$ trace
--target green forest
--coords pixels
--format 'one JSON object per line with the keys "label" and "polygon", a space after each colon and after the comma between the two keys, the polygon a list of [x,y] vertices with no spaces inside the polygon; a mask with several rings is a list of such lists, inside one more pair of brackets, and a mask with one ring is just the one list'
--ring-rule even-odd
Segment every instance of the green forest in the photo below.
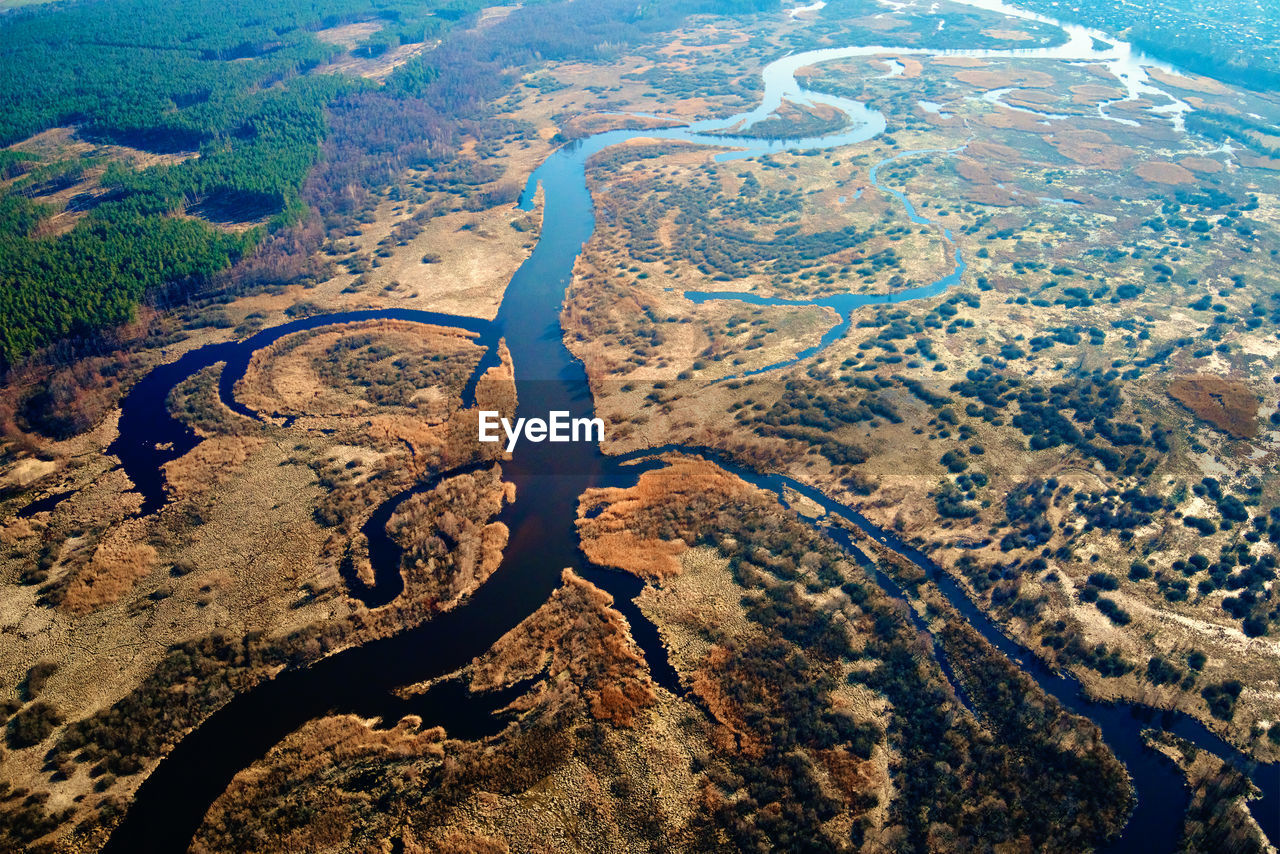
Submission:
{"label": "green forest", "polygon": [[342,50],[317,40],[314,30],[358,19],[377,18],[387,22],[367,51],[387,50],[386,40],[422,41],[472,11],[476,5],[465,0],[430,4],[360,0],[241,2],[219,5],[216,14],[198,0],[164,3],[150,0],[86,3],[7,15],[0,29],[0,50],[7,73],[0,84],[0,144],[10,145],[52,127],[74,125],[82,138],[155,152],[196,151],[200,156],[139,171],[111,163],[101,181],[105,192],[72,231],[55,237],[34,237],[37,224],[54,211],[29,199],[40,185],[24,173],[78,168],[77,164],[43,164],[16,152],[6,151],[0,169],[12,181],[0,207],[0,361],[8,365],[49,343],[125,321],[146,292],[170,282],[206,282],[247,253],[261,237],[260,229],[234,236],[204,221],[173,216],[199,204],[206,211],[235,211],[279,224],[298,216],[300,188],[319,154],[328,103],[367,84],[336,76],[305,74]]}
{"label": "green forest", "polygon": [[[776,0],[666,0],[638,5],[620,0],[533,3],[483,33],[466,26],[481,6],[478,0],[270,0],[209,5],[199,0],[111,0],[11,12],[0,21],[0,60],[8,73],[0,80],[0,146],[11,146],[47,129],[72,125],[81,139],[157,153],[197,153],[179,162],[137,170],[109,163],[89,212],[66,234],[43,236],[38,226],[56,211],[38,202],[41,192],[81,173],[84,163],[44,163],[24,152],[0,150],[0,279],[0,367],[9,366],[54,343],[80,339],[129,319],[139,300],[162,285],[181,285],[184,293],[196,292],[261,244],[265,232],[298,222],[314,210],[324,214],[339,206],[342,187],[381,185],[397,167],[431,165],[441,140],[456,137],[460,120],[484,118],[488,103],[515,81],[511,70],[558,58],[594,58],[674,25],[693,12],[752,13]],[[309,73],[344,51],[317,38],[317,30],[358,21],[382,23],[353,53],[374,57],[400,44],[439,40],[433,49],[396,68],[384,85],[342,75]],[[267,224],[235,236],[215,224],[224,218]]]}

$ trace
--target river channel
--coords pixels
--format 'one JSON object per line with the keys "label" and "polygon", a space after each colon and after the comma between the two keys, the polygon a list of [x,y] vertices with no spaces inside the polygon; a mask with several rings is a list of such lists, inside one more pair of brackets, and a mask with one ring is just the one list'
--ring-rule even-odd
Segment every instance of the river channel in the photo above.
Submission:
{"label": "river channel", "polygon": [[[146,780],[105,850],[113,852],[184,851],[211,804],[236,774],[309,719],[344,711],[391,722],[412,713],[462,739],[500,731],[505,720],[494,714],[527,685],[488,695],[470,695],[457,679],[406,700],[392,693],[395,688],[448,674],[465,665],[536,610],[560,584],[560,571],[568,566],[613,593],[660,686],[681,691],[656,629],[631,601],[641,588],[638,579],[589,567],[579,550],[575,521],[579,494],[594,486],[629,486],[656,461],[605,456],[594,444],[521,443],[503,469],[518,495],[499,515],[511,532],[501,566],[459,606],[398,635],[336,653],[308,668],[289,670],[228,702],[173,748]],[[820,50],[788,55],[765,67],[763,102],[745,115],[653,130],[614,130],[583,139],[556,151],[532,173],[520,204],[530,210],[537,185],[545,190],[544,227],[532,254],[513,276],[494,322],[408,310],[375,310],[314,316],[260,332],[246,340],[204,346],[152,371],[124,398],[119,438],[112,448],[143,498],[143,514],[159,512],[166,503],[161,465],[191,450],[198,438],[166,410],[167,395],[178,383],[205,367],[224,362],[219,394],[232,409],[257,417],[235,399],[234,387],[255,351],[294,331],[353,320],[392,318],[466,329],[488,350],[480,369],[496,361],[497,341],[505,339],[515,367],[520,417],[543,417],[555,409],[590,417],[594,407],[583,365],[564,347],[559,315],[576,257],[594,230],[593,205],[584,177],[587,159],[610,146],[641,137],[716,147],[720,161],[786,150],[826,149],[859,144],[885,131],[885,116],[858,102],[805,90],[795,80],[796,69],[816,63],[861,56],[943,53],[916,48],[878,46]],[[1242,765],[1266,794],[1251,807],[1273,841],[1280,839],[1280,768],[1252,766],[1234,749],[1193,719],[1123,703],[1103,705],[1085,700],[1075,679],[1052,672],[1002,633],[930,559],[805,484],[774,474],[761,475],[716,457],[730,471],[781,496],[791,487],[924,568],[971,624],[1067,707],[1094,720],[1131,774],[1139,800],[1131,821],[1107,851],[1175,851],[1188,794],[1181,774],[1140,742],[1143,727],[1160,726]],[[881,186],[876,169],[870,183],[895,195],[913,223],[933,227],[951,247],[956,266],[945,277],[890,295],[841,295],[803,303],[747,294],[688,292],[691,300],[732,299],[768,305],[822,305],[833,311],[833,325],[817,344],[781,365],[809,357],[846,332],[852,312],[864,305],[934,297],[962,280],[965,262],[950,233],[918,214],[902,192]],[[1025,50],[944,51],[951,54],[1104,63],[1123,81],[1132,99],[1154,92],[1143,66],[1167,67],[1100,33],[1063,25],[1069,39],[1057,47]],[[767,141],[740,135],[787,100],[835,105],[851,120],[839,133],[796,140]],[[377,608],[399,593],[399,549],[385,534],[385,521],[403,494],[374,510],[368,529],[376,581],[366,586],[345,572],[352,593]],[[1040,18],[991,0],[972,3],[1025,18]],[[1178,125],[1185,105],[1173,99],[1168,119]],[[948,152],[918,151],[895,157],[948,156]],[[834,527],[827,532],[850,548],[846,535]]]}

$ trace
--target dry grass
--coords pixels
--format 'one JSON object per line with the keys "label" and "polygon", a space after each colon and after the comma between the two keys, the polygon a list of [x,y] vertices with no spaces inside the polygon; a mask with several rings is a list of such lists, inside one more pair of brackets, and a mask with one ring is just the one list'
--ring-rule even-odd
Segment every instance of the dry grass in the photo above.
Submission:
{"label": "dry grass", "polygon": [[[236,396],[246,406],[271,416],[367,416],[374,405],[364,397],[364,388],[354,383],[336,384],[322,377],[319,370],[340,352],[346,338],[367,333],[375,336],[364,348],[378,346],[389,349],[391,355],[385,358],[388,374],[394,371],[393,362],[400,359],[444,355],[470,361],[480,359],[480,349],[471,342],[472,334],[451,329],[397,320],[375,320],[335,325],[289,335],[254,353],[244,375],[236,384]],[[441,404],[425,414],[428,420],[440,420],[450,407]]]}
{"label": "dry grass", "polygon": [[1258,432],[1257,412],[1259,397],[1243,383],[1209,375],[1179,377],[1170,384],[1168,394],[1199,417],[1232,436],[1239,439],[1255,437]]}
{"label": "dry grass", "polygon": [[989,38],[1007,41],[1032,41],[1034,37],[1022,31],[998,28],[993,27],[981,30],[982,34]]}
{"label": "dry grass", "polygon": [[1054,134],[1049,141],[1063,156],[1083,166],[1106,170],[1117,170],[1123,168],[1134,155],[1133,149],[1114,144],[1111,138],[1105,133],[1095,130],[1065,130]]}
{"label": "dry grass", "polygon": [[[540,192],[538,196],[539,209],[527,213],[512,205],[504,204],[478,212],[462,211],[441,214],[422,222],[422,232],[402,246],[393,247],[393,254],[365,276],[368,283],[360,288],[362,293],[384,293],[411,307],[490,319],[495,316],[506,287],[517,268],[525,261],[538,237],[541,223]],[[376,239],[394,220],[388,204],[379,210],[379,224],[368,230],[362,242],[367,252],[374,251]],[[438,253],[438,261],[424,264],[424,257]]]}
{"label": "dry grass", "polygon": [[[684,539],[663,540],[638,536],[634,531],[636,516],[665,512],[663,506],[683,506],[694,500],[729,501],[750,492],[752,488],[745,482],[704,460],[679,458],[663,469],[642,473],[635,487],[590,489],[582,495],[577,523],[584,551],[593,563],[627,571],[647,580],[659,581],[679,574],[681,566],[680,558],[689,546]],[[599,513],[591,518],[588,514],[598,509]]]}
{"label": "dry grass", "polygon": [[1186,157],[1179,160],[1178,164],[1194,172],[1204,174],[1216,174],[1222,172],[1224,167],[1220,160],[1207,157]]}
{"label": "dry grass", "polygon": [[982,89],[989,90],[1011,87],[1024,88],[1050,88],[1057,84],[1053,75],[1044,72],[1010,66],[985,69],[972,68],[954,72],[954,79]]}
{"label": "dry grass", "polygon": [[[374,722],[349,715],[323,717],[309,722],[274,747],[262,761],[238,773],[224,793],[215,801],[190,850],[194,854],[212,854],[209,840],[232,823],[256,812],[255,803],[262,803],[280,784],[277,775],[284,773],[297,779],[318,776],[335,767],[359,763],[384,763],[410,757],[437,759],[444,757],[444,731],[438,727],[423,729],[421,720],[410,716],[389,729],[373,729]],[[308,799],[315,811],[315,820],[302,827],[291,829],[272,838],[269,851],[336,851],[345,849],[350,840],[351,826],[358,812],[359,801],[353,803],[342,790],[326,787],[310,790]]]}
{"label": "dry grass", "polygon": [[1182,165],[1170,162],[1154,161],[1147,161],[1138,165],[1135,170],[1136,174],[1148,181],[1166,185],[1189,184],[1196,182],[1195,175]]}
{"label": "dry grass", "polygon": [[1162,84],[1184,90],[1213,95],[1224,95],[1231,94],[1233,90],[1225,85],[1210,78],[1197,75],[1186,75],[1168,72],[1156,67],[1148,67],[1147,71],[1151,78]]}
{"label": "dry grass", "polygon": [[[39,226],[37,234],[45,237],[64,233],[72,229],[84,216],[90,205],[81,203],[70,205],[73,199],[84,194],[93,199],[109,194],[99,184],[109,162],[117,162],[137,170],[162,165],[172,165],[197,156],[194,151],[161,154],[121,145],[98,144],[82,139],[74,127],[55,127],[7,147],[12,150],[35,154],[45,163],[85,161],[86,165],[79,179],[65,188],[35,196],[35,201],[55,207],[56,212]],[[8,181],[0,180],[0,189],[20,181],[20,177]]]}
{"label": "dry grass", "polygon": [[263,439],[235,436],[216,436],[203,441],[185,455],[164,465],[164,469],[167,491],[171,499],[185,499],[199,494],[230,479],[264,443]]}
{"label": "dry grass", "polygon": [[331,62],[316,69],[316,73],[344,73],[379,81],[384,79],[397,67],[419,55],[427,48],[428,42],[399,45],[374,58],[357,57],[346,54],[337,58]]}
{"label": "dry grass", "polygon": [[516,703],[520,708],[540,707],[553,712],[573,704],[580,696],[593,718],[620,726],[632,726],[639,711],[655,702],[656,694],[644,661],[631,638],[629,628],[621,614],[612,608],[613,597],[565,568],[561,586],[539,610],[506,635],[475,663],[471,686],[476,690],[490,690],[544,673],[548,679]]}
{"label": "dry grass", "polygon": [[383,27],[382,22],[372,21],[361,21],[318,30],[313,34],[317,39],[323,42],[340,46],[348,50],[353,50],[370,36],[380,31]]}
{"label": "dry grass", "polygon": [[135,520],[121,525],[99,543],[87,565],[75,571],[67,584],[60,608],[73,615],[81,616],[115,603],[154,568],[157,555],[155,548],[136,539],[143,532],[141,523]]}

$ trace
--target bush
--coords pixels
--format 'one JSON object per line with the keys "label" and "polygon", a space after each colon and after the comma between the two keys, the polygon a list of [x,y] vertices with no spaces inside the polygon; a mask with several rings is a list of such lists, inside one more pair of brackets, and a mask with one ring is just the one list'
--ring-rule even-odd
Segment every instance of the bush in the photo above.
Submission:
{"label": "bush", "polygon": [[1148,678],[1154,685],[1161,685],[1176,682],[1181,679],[1181,673],[1178,668],[1162,657],[1157,655],[1152,657],[1149,661],[1147,671]]}
{"label": "bush", "polygon": [[19,687],[21,696],[27,700],[35,699],[43,690],[48,680],[57,669],[56,663],[45,661],[35,663],[29,670],[25,678]]}
{"label": "bush", "polygon": [[1132,619],[1129,613],[1112,600],[1105,597],[1100,597],[1097,602],[1097,607],[1101,611],[1114,623],[1121,626],[1129,624]]}
{"label": "bush", "polygon": [[1201,690],[1201,694],[1208,704],[1210,713],[1216,718],[1226,721],[1230,721],[1234,715],[1236,701],[1244,686],[1236,679],[1229,679],[1215,685],[1210,685]]}
{"label": "bush", "polygon": [[26,748],[40,743],[46,739],[61,722],[61,717],[54,707],[43,701],[37,701],[9,720],[7,730],[7,743],[14,749]]}
{"label": "bush", "polygon": [[1104,591],[1113,591],[1118,589],[1119,583],[1117,579],[1111,574],[1104,572],[1097,572],[1089,574],[1088,583]]}
{"label": "bush", "polygon": [[1245,634],[1250,637],[1258,637],[1268,635],[1269,626],[1266,619],[1256,615],[1252,615],[1243,620],[1242,624],[1242,628]]}

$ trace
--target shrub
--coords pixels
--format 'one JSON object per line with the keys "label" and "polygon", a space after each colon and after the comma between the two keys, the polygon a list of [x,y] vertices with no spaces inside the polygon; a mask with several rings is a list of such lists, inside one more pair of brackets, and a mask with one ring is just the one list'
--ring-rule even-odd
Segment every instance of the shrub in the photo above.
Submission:
{"label": "shrub", "polygon": [[1160,685],[1180,681],[1181,673],[1178,668],[1162,657],[1157,655],[1152,657],[1148,662],[1147,673],[1148,678],[1153,684]]}
{"label": "shrub", "polygon": [[1210,713],[1216,718],[1226,721],[1230,721],[1234,715],[1236,701],[1244,686],[1236,679],[1228,679],[1220,683],[1203,688],[1201,694],[1208,704]]}
{"label": "shrub", "polygon": [[1118,589],[1119,583],[1117,579],[1111,574],[1104,572],[1097,572],[1089,574],[1088,583],[1104,591],[1113,591]]}
{"label": "shrub", "polygon": [[7,742],[10,747],[17,749],[25,748],[38,744],[47,738],[61,721],[61,717],[54,707],[43,701],[37,701],[10,719],[7,729]]}
{"label": "shrub", "polygon": [[43,690],[48,680],[57,669],[57,664],[49,661],[42,661],[36,663],[29,669],[25,678],[20,686],[20,692],[24,699],[29,700],[35,699]]}
{"label": "shrub", "polygon": [[1106,597],[1100,597],[1097,602],[1097,607],[1101,611],[1114,623],[1121,626],[1129,624],[1132,619],[1129,613],[1112,600]]}

